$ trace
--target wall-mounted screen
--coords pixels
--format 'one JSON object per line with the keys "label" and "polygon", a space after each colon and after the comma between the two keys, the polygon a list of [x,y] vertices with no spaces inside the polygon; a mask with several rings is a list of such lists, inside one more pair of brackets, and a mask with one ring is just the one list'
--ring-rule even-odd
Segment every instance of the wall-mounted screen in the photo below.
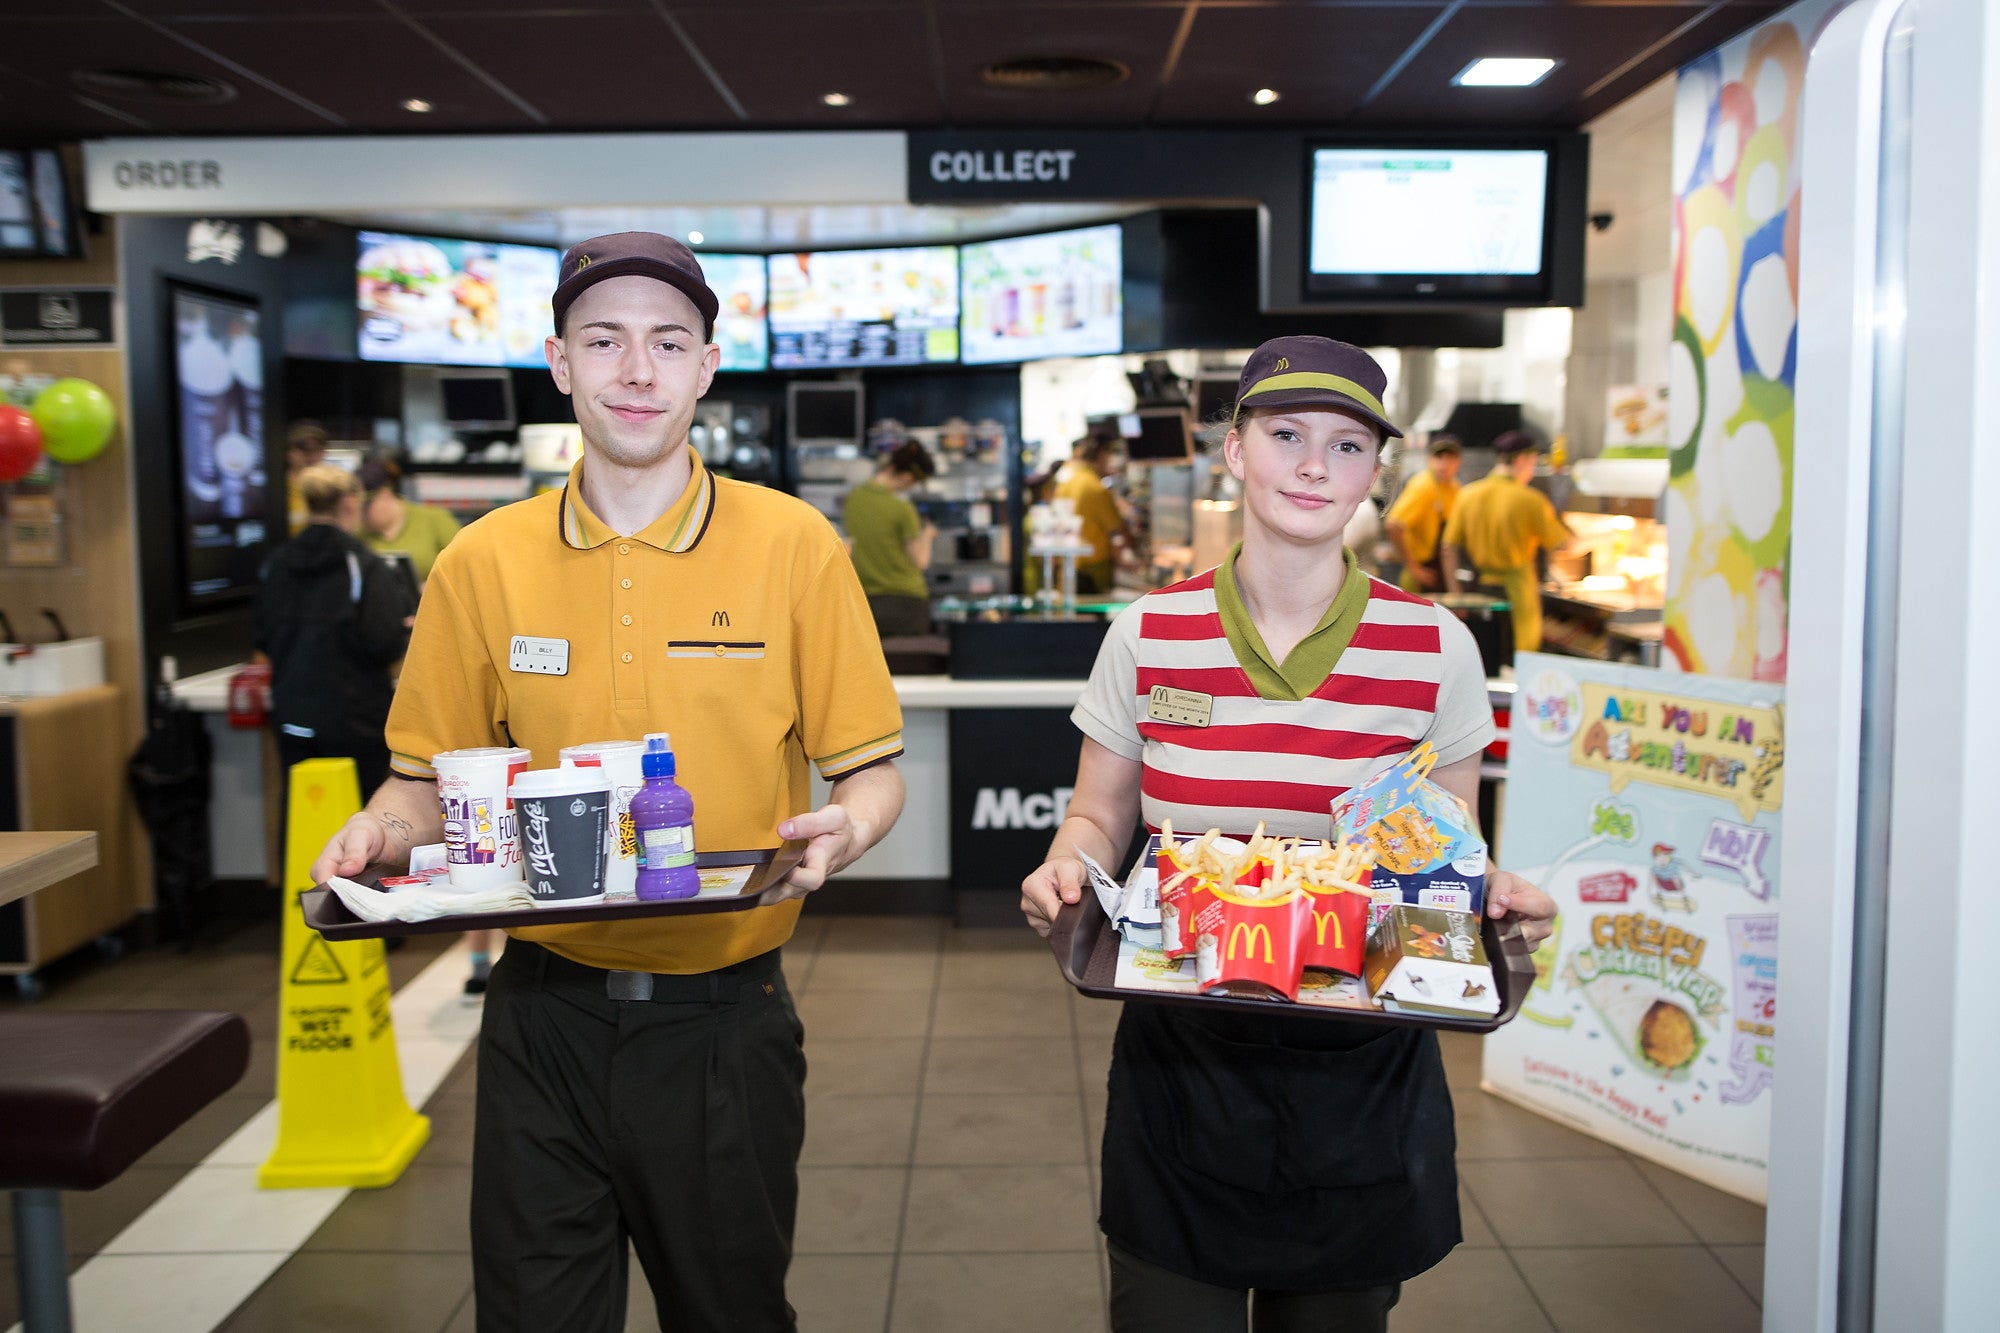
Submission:
{"label": "wall-mounted screen", "polygon": [[443,421],[448,427],[459,430],[510,431],[516,426],[516,419],[511,376],[503,370],[440,373],[438,384]]}
{"label": "wall-mounted screen", "polygon": [[82,255],[79,231],[60,154],[53,148],[0,149],[0,255],[11,257],[70,258]]}
{"label": "wall-mounted screen", "polygon": [[262,329],[258,305],[248,300],[175,285],[172,290],[177,439],[181,480],[183,593],[189,605],[198,605],[255,588],[267,541]]}
{"label": "wall-mounted screen", "polygon": [[558,280],[560,253],[555,248],[362,231],[359,235],[357,270],[358,352],[362,360],[453,365],[540,367],[545,364],[544,339],[552,329],[550,297]]}
{"label": "wall-mounted screen", "polygon": [[859,447],[863,440],[862,423],[863,401],[861,384],[853,382],[818,382],[794,381],[787,385],[788,439],[794,447]]}
{"label": "wall-mounted screen", "polygon": [[710,288],[718,296],[719,308],[713,339],[721,349],[720,371],[762,371],[769,365],[767,310],[767,267],[764,255],[701,253],[697,257]]}
{"label": "wall-mounted screen", "polygon": [[1542,300],[1549,292],[1551,184],[1551,150],[1544,146],[1432,146],[1390,143],[1310,147],[1305,290],[1317,296]]}
{"label": "wall-mounted screen", "polygon": [[961,253],[961,357],[966,364],[1017,362],[1048,357],[1114,354],[1123,351],[1122,227],[1115,224],[965,245]]}
{"label": "wall-mounted screen", "polygon": [[957,361],[959,352],[958,250],[954,245],[887,249],[776,254],[768,257],[771,365],[775,369],[917,365]]}
{"label": "wall-mounted screen", "polygon": [[1188,411],[1177,408],[1150,408],[1123,415],[1119,420],[1120,431],[1124,439],[1127,458],[1134,463],[1182,463],[1192,459],[1194,452],[1192,425]]}

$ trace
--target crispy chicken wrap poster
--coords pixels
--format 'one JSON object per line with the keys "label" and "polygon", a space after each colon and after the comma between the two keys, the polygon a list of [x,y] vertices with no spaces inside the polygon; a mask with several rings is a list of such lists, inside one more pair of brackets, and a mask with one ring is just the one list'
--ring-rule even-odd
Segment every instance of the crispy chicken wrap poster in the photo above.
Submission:
{"label": "crispy chicken wrap poster", "polygon": [[1519,656],[1499,857],[1552,895],[1561,910],[1557,933],[1537,953],[1538,977],[1519,1019],[1486,1039],[1483,1076],[1488,1089],[1745,1199],[1765,1200],[1775,1039],[1779,822],[1784,783],[1784,715],[1781,687],[1535,654]]}

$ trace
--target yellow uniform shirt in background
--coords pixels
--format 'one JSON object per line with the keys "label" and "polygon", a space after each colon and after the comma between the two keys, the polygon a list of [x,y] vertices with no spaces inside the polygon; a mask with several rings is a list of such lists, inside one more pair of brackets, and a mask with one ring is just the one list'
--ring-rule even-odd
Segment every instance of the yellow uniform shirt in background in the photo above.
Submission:
{"label": "yellow uniform shirt in background", "polygon": [[1482,573],[1500,574],[1530,566],[1538,550],[1560,546],[1571,535],[1558,518],[1547,496],[1498,469],[1462,489],[1445,528],[1444,542],[1456,547]]}
{"label": "yellow uniform shirt in background", "polygon": [[1081,538],[1091,546],[1091,553],[1082,564],[1106,564],[1113,559],[1111,535],[1122,529],[1123,520],[1115,502],[1095,470],[1085,463],[1072,461],[1063,465],[1056,478],[1054,498],[1071,500],[1082,521]]}
{"label": "yellow uniform shirt in background", "polygon": [[438,556],[457,534],[461,526],[448,511],[440,507],[405,501],[403,527],[395,538],[383,538],[370,533],[363,534],[369,547],[376,551],[399,551],[408,555],[419,583],[426,582]]}
{"label": "yellow uniform shirt in background", "polygon": [[1427,467],[1410,478],[1386,515],[1387,521],[1402,524],[1411,562],[1420,565],[1429,563],[1433,559],[1446,524],[1453,512],[1461,488],[1456,480],[1441,483]]}
{"label": "yellow uniform shirt in background", "polygon": [[[531,768],[555,768],[564,745],[671,733],[681,783],[693,796],[698,850],[776,847],[778,823],[809,808],[808,759],[831,779],[901,753],[901,715],[871,618],[846,550],[829,523],[801,500],[769,489],[713,477],[696,457],[687,491],[668,513],[640,533],[620,538],[582,504],[575,471],[565,488],[501,508],[465,528],[435,564],[386,728],[396,772],[432,778],[431,756],[447,749],[514,744],[532,751]],[[801,904],[797,900],[742,912],[523,929],[513,932],[575,961],[601,968],[677,973],[707,972],[776,948],[790,936]],[[567,645],[567,675],[531,674],[509,669],[514,636],[559,640]]]}

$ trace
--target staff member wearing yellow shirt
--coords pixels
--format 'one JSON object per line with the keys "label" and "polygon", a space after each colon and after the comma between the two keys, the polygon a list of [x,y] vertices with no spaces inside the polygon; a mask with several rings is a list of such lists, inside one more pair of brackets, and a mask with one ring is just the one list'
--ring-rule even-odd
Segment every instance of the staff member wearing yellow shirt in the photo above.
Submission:
{"label": "staff member wearing yellow shirt", "polygon": [[364,536],[370,548],[378,552],[395,551],[407,554],[420,587],[427,580],[439,554],[461,530],[458,521],[444,508],[406,500],[401,495],[402,473],[394,462],[380,458],[363,465],[358,474],[364,494],[363,520]]}
{"label": "staff member wearing yellow shirt", "polygon": [[1440,433],[1428,442],[1426,468],[1410,478],[1385,516],[1385,532],[1403,560],[1400,586],[1410,593],[1437,592],[1445,589],[1441,558],[1441,537],[1455,506],[1459,492],[1458,476],[1462,462],[1461,442],[1454,436]]}
{"label": "staff member wearing yellow shirt", "polygon": [[1521,431],[1507,431],[1493,441],[1498,460],[1490,474],[1463,488],[1444,533],[1443,565],[1447,590],[1459,588],[1457,570],[1470,560],[1481,582],[1501,589],[1509,600],[1515,651],[1537,651],[1542,639],[1540,588],[1536,562],[1538,553],[1559,548],[1571,537],[1546,496],[1531,487],[1538,456],[1533,438]]}
{"label": "staff member wearing yellow shirt", "polygon": [[1082,519],[1081,538],[1092,548],[1089,556],[1078,559],[1078,592],[1101,594],[1111,591],[1115,570],[1114,539],[1124,531],[1124,517],[1102,480],[1117,468],[1118,446],[1114,441],[1092,434],[1075,441],[1071,460],[1060,469],[1055,480],[1054,499],[1069,499]]}
{"label": "staff member wearing yellow shirt", "polygon": [[[582,428],[583,456],[563,488],[500,509],[464,530],[435,564],[387,726],[393,775],[320,854],[314,879],[397,863],[443,833],[431,756],[448,749],[513,743],[532,751],[531,767],[554,768],[562,745],[668,730],[694,807],[697,844],[711,851],[807,840],[789,901],[740,912],[521,929],[494,969],[481,1026],[471,1214],[477,1324],[482,1333],[623,1328],[628,1240],[638,1250],[664,1328],[719,1333],[791,1333],[797,1321],[785,1298],[804,1119],[802,1031],[778,961],[805,895],[886,833],[902,807],[900,711],[853,567],[833,527],[796,497],[711,475],[687,444],[694,408],[717,370],[716,298],[687,247],[655,233],[622,233],[579,243],[563,255],[546,357]],[[524,635],[564,674],[515,668],[510,646]],[[809,812],[808,760],[833,782],[830,804]]]}

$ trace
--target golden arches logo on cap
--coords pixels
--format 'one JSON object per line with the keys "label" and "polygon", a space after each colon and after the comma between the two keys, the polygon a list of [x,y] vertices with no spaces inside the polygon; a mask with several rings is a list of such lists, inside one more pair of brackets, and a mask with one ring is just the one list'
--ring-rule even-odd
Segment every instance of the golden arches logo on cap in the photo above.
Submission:
{"label": "golden arches logo on cap", "polygon": [[592,261],[591,257],[587,253],[578,255],[577,264],[577,268],[581,269],[589,266]]}
{"label": "golden arches logo on cap", "polygon": [[1280,357],[1275,365],[1274,370],[1281,372],[1289,369],[1290,363],[1288,358]]}

